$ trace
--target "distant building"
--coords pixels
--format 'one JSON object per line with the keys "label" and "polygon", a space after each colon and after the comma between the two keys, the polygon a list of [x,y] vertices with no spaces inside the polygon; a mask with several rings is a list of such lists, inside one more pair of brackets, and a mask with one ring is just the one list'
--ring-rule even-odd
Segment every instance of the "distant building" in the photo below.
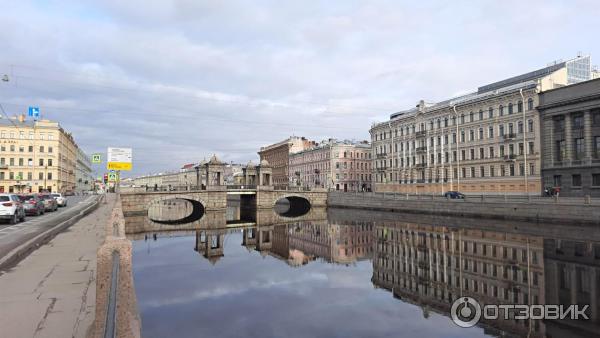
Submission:
{"label": "distant building", "polygon": [[292,136],[282,141],[271,145],[262,147],[258,153],[261,161],[266,160],[271,165],[273,172],[273,183],[276,185],[287,185],[290,183],[289,178],[289,154],[298,152],[314,146],[315,142],[302,137]]}
{"label": "distant building", "polygon": [[76,188],[76,176],[77,146],[71,134],[67,132],[56,122],[48,120],[42,120],[36,121],[28,120],[22,115],[17,118],[0,119],[0,192],[39,192],[43,191],[60,192],[74,192]]}
{"label": "distant building", "polygon": [[93,190],[94,178],[92,175],[91,164],[90,158],[81,148],[77,147],[77,155],[75,176],[76,182],[76,186],[75,191],[79,193]]}
{"label": "distant building", "polygon": [[542,156],[542,169],[543,183],[545,187],[560,188],[560,196],[583,196],[588,195],[600,198],[600,79],[596,79],[561,88],[548,90],[539,94],[540,99],[538,108],[541,118]]}
{"label": "distant building", "polygon": [[289,179],[292,184],[307,187],[321,187],[347,191],[366,191],[371,189],[371,147],[368,141],[358,142],[329,139],[304,150],[289,155]]}
{"label": "distant building", "polygon": [[516,194],[538,194],[542,191],[541,176],[539,114],[535,108],[539,101],[539,92],[570,85],[591,78],[590,56],[582,56],[571,60],[557,63],[531,72],[479,87],[476,92],[435,103],[427,103],[421,100],[415,108],[392,114],[389,121],[374,124],[370,130],[372,143],[373,163],[372,167],[375,190],[409,193],[442,193],[448,190],[460,190],[467,193]]}

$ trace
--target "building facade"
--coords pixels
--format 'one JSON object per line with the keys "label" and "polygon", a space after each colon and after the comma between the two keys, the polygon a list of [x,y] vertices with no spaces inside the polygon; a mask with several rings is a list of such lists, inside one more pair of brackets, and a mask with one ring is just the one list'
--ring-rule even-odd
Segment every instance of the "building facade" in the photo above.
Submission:
{"label": "building facade", "polygon": [[47,120],[33,121],[26,120],[23,114],[17,118],[4,119],[0,120],[0,192],[6,192],[23,193],[48,191],[65,193],[76,191],[76,176],[77,146],[71,134],[66,132],[57,122]]}
{"label": "building facade", "polygon": [[600,78],[566,87],[550,90],[540,93],[540,104],[538,108],[541,118],[542,156],[542,174],[544,187],[557,188],[561,196],[587,196],[600,197]]}
{"label": "building facade", "polygon": [[77,147],[77,151],[76,170],[75,175],[76,183],[75,192],[80,193],[93,190],[94,181],[94,177],[92,176],[91,163],[90,157],[84,152],[81,148]]}
{"label": "building facade", "polygon": [[409,193],[442,193],[449,190],[457,190],[468,193],[513,194],[539,194],[542,189],[540,171],[541,167],[539,117],[536,107],[539,101],[539,92],[571,84],[591,77],[590,58],[586,56],[559,63],[528,73],[480,87],[472,93],[433,104],[420,101],[415,108],[392,114],[389,121],[374,124],[370,130],[372,145],[374,190]]}
{"label": "building facade", "polygon": [[334,139],[330,139],[307,149],[289,155],[289,180],[296,185],[308,187],[323,187],[337,190],[350,191],[366,191],[371,190],[371,148],[368,142],[339,141]]}
{"label": "building facade", "polygon": [[268,146],[262,147],[258,153],[261,161],[266,159],[273,169],[273,183],[276,185],[286,185],[290,184],[289,175],[289,155],[309,148],[315,145],[315,142],[302,137],[292,136],[285,140]]}

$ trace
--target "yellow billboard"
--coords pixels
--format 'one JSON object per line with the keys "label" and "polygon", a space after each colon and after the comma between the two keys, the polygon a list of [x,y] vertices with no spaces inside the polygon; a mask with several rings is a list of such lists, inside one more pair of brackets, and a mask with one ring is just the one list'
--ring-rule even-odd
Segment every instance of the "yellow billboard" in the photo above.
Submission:
{"label": "yellow billboard", "polygon": [[107,165],[107,169],[110,170],[118,170],[131,171],[132,169],[132,163],[122,162],[108,162]]}
{"label": "yellow billboard", "polygon": [[109,147],[107,153],[107,170],[123,170],[128,171],[132,170],[132,148],[117,148]]}

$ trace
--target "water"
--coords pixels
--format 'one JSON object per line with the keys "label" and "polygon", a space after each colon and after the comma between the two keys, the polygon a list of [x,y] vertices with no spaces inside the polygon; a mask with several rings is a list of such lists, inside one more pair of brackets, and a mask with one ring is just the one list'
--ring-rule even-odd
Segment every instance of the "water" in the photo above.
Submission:
{"label": "water", "polygon": [[[272,216],[272,211],[258,213],[254,220],[257,226],[234,230],[218,224],[196,231],[159,233],[155,241],[150,234],[134,236],[134,278],[144,337],[241,337],[447,337],[520,336],[587,337],[598,333],[598,288],[600,284],[600,230],[582,227],[474,220],[347,210],[312,211],[298,220],[283,220]],[[505,320],[483,321],[473,328],[460,328],[450,319],[450,304],[460,295],[473,297],[485,304],[500,303],[569,304],[573,302],[592,305],[595,318],[587,321],[547,321]],[[228,218],[240,213],[228,212]]]}

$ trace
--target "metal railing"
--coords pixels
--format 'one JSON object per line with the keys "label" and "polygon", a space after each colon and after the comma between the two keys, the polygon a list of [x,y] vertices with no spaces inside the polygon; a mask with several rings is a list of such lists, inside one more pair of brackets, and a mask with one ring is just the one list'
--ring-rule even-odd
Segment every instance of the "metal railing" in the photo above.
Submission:
{"label": "metal railing", "polygon": [[117,331],[116,333],[117,325],[117,296],[120,265],[120,256],[119,252],[115,250],[112,254],[112,269],[109,292],[108,295],[108,302],[105,325],[104,334],[104,338],[113,338],[117,336]]}

